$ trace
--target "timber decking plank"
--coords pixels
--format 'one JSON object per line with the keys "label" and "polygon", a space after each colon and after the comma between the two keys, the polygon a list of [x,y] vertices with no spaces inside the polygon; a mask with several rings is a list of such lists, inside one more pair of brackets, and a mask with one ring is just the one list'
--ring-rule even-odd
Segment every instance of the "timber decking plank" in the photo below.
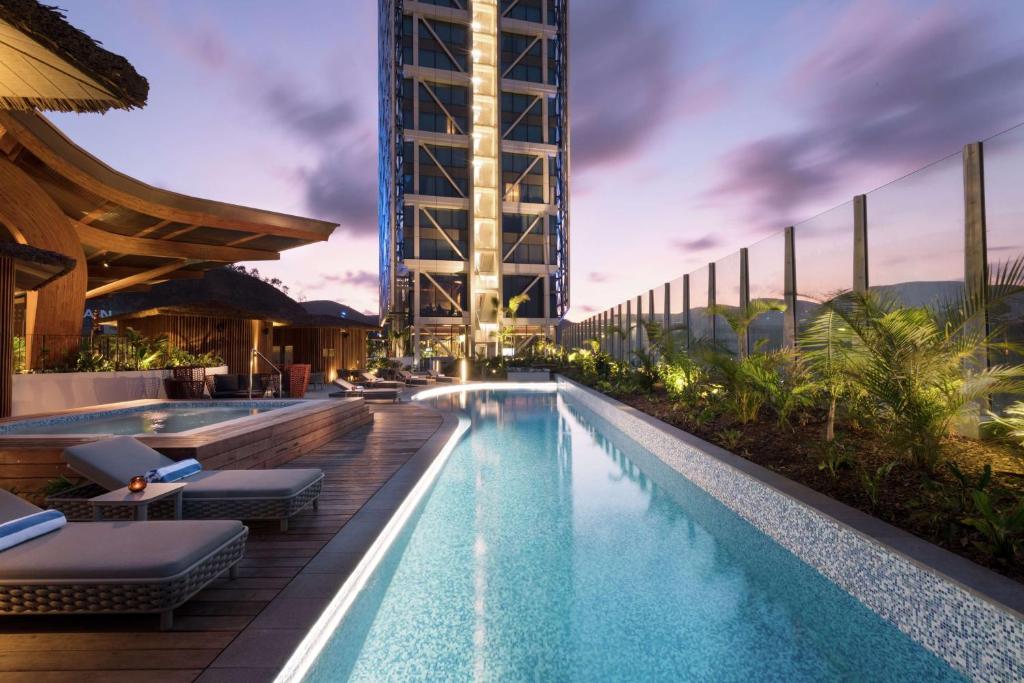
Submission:
{"label": "timber decking plank", "polygon": [[[236,580],[219,579],[175,612],[175,630],[160,634],[155,615],[89,617],[72,616],[0,618],[0,680],[56,683],[67,681],[119,681],[131,677],[159,683],[271,679],[281,656],[290,647],[282,647],[264,662],[244,659],[268,634],[264,626],[303,602],[292,595],[310,581],[294,581],[304,566],[343,529],[350,519],[441,427],[442,416],[414,404],[372,404],[370,418],[359,415],[358,405],[339,420],[346,423],[369,420],[282,467],[319,467],[326,473],[319,511],[308,510],[292,520],[287,533],[270,523],[250,523],[249,543]],[[277,436],[290,443],[293,435],[281,430]],[[344,565],[354,565],[358,558],[345,558]],[[276,638],[283,630],[271,629],[269,636]],[[252,668],[230,668],[240,663]],[[312,431],[330,427],[323,423]]]}

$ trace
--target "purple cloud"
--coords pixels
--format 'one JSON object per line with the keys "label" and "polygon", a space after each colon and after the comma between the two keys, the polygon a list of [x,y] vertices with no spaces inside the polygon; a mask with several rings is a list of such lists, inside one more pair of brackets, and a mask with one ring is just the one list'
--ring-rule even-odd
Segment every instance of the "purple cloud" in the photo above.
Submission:
{"label": "purple cloud", "polygon": [[597,272],[590,272],[588,275],[588,281],[595,283],[603,283],[608,282],[610,278],[609,274],[605,273]]}
{"label": "purple cloud", "polygon": [[[701,83],[703,75],[691,70],[688,78],[681,78],[678,63],[679,47],[686,44],[685,22],[676,11],[668,10],[663,4],[614,0],[587,0],[572,5],[570,23],[572,34],[570,53],[572,81],[570,87],[574,170],[583,170],[629,158],[658,133],[662,126],[672,120],[678,121],[681,112],[701,113],[720,103],[723,89],[722,80],[714,79],[712,83]],[[686,105],[680,105],[680,97],[688,99]]]}
{"label": "purple cloud", "polygon": [[335,273],[323,274],[319,276],[320,283],[328,283],[353,288],[371,289],[375,292],[379,285],[379,277],[377,273],[363,270],[355,271],[350,270],[343,273]]}
{"label": "purple cloud", "polygon": [[[863,168],[882,168],[889,172],[905,172],[954,152],[958,146],[1008,127],[1019,120],[1021,98],[1024,93],[1024,50],[1019,42],[1009,49],[1001,48],[995,32],[1000,28],[991,17],[936,9],[920,18],[896,16],[876,2],[860,2],[838,17],[832,30],[824,31],[820,44],[794,72],[786,89],[806,120],[795,132],[762,138],[737,147],[722,157],[721,179],[704,195],[710,202],[742,202],[748,219],[775,230],[797,218],[796,214],[835,196],[840,180]],[[850,195],[868,188],[850,188]]]}
{"label": "purple cloud", "polygon": [[693,239],[680,239],[678,238],[671,240],[671,245],[675,248],[684,251],[699,251],[709,249],[720,246],[723,242],[717,237],[709,234]]}

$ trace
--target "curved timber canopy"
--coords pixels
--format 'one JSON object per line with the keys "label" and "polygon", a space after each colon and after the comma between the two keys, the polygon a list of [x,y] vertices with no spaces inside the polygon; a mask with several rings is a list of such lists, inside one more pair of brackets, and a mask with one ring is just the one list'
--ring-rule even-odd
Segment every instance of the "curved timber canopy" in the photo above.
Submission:
{"label": "curved timber canopy", "polygon": [[88,278],[87,298],[176,278],[200,277],[203,271],[227,262],[277,260],[280,251],[327,239],[337,224],[192,197],[151,186],[114,170],[69,140],[64,134],[39,114],[23,112],[0,112],[0,152],[48,194],[67,218],[68,226],[82,246]]}

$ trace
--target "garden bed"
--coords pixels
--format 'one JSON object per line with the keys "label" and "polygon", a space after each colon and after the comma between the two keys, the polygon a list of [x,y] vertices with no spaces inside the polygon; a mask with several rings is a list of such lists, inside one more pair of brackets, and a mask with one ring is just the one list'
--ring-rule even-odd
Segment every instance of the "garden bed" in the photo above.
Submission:
{"label": "garden bed", "polygon": [[[977,484],[989,464],[993,472],[985,490],[1003,489],[1024,496],[1024,454],[1013,445],[950,436],[944,444],[939,466],[928,475],[896,457],[874,433],[848,424],[837,431],[836,448],[848,457],[832,475],[822,463],[826,460],[824,446],[825,414],[807,413],[790,428],[763,421],[741,424],[726,414],[702,419],[686,406],[658,389],[650,393],[605,393],[641,411],[720,446],[773,471],[1009,577],[1024,583],[1024,564],[1000,561],[985,547],[985,537],[962,521],[971,514],[969,489],[965,489],[946,462],[952,463],[970,483]],[[872,502],[861,477],[861,472],[874,473],[891,462],[897,463],[879,485],[876,502]],[[568,371],[566,375],[580,382],[581,378]]]}

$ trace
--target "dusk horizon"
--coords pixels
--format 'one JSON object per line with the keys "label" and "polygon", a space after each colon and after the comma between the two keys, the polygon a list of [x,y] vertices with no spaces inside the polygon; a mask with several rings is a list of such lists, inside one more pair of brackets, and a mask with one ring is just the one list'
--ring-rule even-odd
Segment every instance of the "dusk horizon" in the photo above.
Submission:
{"label": "dusk horizon", "polygon": [[[1024,92],[1024,48],[1014,42],[1011,27],[1024,16],[1024,7],[998,2],[980,4],[862,1],[830,4],[787,2],[743,8],[669,2],[625,4],[604,0],[573,4],[570,17],[571,221],[571,319],[578,320],[636,291],[658,285],[958,151],[963,144],[988,137],[1022,122],[1017,103]],[[68,0],[68,19],[131,60],[151,83],[150,102],[143,110],[102,115],[50,114],[50,118],[76,142],[114,168],[165,189],[340,223],[330,242],[284,252],[280,261],[249,264],[289,285],[296,298],[338,300],[365,312],[377,311],[377,89],[376,8],[373,3],[303,2],[282,13],[272,5],[247,6],[241,14],[229,4]],[[631,236],[626,243],[612,238],[624,230]]]}

